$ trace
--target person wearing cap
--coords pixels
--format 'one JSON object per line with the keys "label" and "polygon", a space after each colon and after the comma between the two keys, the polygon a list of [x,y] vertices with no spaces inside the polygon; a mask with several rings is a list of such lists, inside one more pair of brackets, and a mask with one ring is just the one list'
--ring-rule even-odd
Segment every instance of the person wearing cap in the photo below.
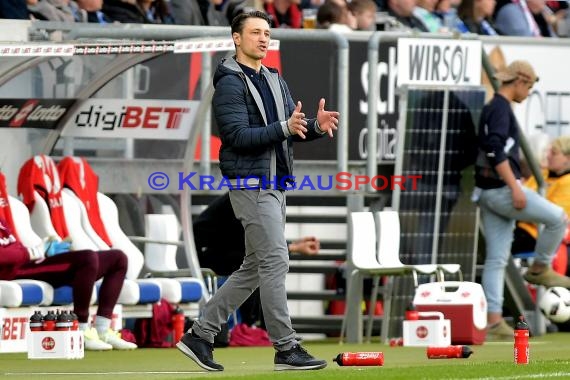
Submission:
{"label": "person wearing cap", "polygon": [[551,262],[563,237],[567,223],[567,218],[563,209],[531,190],[522,186],[520,180],[519,137],[519,127],[511,106],[512,102],[520,103],[527,98],[532,87],[539,79],[529,62],[519,60],[513,62],[494,76],[501,82],[499,89],[490,102],[485,105],[482,111],[479,125],[478,146],[479,150],[475,170],[475,183],[474,200],[478,202],[486,240],[486,256],[483,269],[482,282],[488,305],[488,322],[487,339],[499,340],[512,339],[513,330],[502,317],[504,283],[505,271],[513,237],[513,232],[516,220],[531,222],[544,225],[544,229],[537,238],[535,260],[523,277],[530,283],[549,287],[558,286],[570,288],[570,279],[553,271],[551,267]]}

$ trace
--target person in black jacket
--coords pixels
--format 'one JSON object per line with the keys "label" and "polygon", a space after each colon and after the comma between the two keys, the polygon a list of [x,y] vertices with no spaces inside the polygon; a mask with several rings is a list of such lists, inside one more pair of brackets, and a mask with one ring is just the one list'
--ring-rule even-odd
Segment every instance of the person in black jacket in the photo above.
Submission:
{"label": "person in black jacket", "polygon": [[[285,190],[292,187],[292,142],[313,139],[328,133],[331,138],[337,128],[339,113],[324,110],[325,100],[320,100],[316,119],[306,119],[300,101],[295,105],[287,86],[276,70],[266,68],[260,61],[266,56],[270,40],[270,21],[264,12],[255,11],[238,15],[232,22],[232,36],[236,49],[236,56],[222,61],[216,71],[214,78],[213,110],[221,135],[220,162],[221,174],[234,186],[229,195],[234,213],[244,226],[246,255],[240,269],[233,273],[226,282],[205,305],[200,317],[176,346],[202,368],[211,371],[220,371],[224,368],[213,360],[212,349],[214,338],[231,313],[259,287],[267,330],[276,351],[274,360],[275,370],[302,369],[320,369],[326,367],[326,361],[316,359],[303,349],[295,338],[287,306],[285,283],[289,258],[284,234],[285,220]],[[224,231],[219,231],[222,240]]]}

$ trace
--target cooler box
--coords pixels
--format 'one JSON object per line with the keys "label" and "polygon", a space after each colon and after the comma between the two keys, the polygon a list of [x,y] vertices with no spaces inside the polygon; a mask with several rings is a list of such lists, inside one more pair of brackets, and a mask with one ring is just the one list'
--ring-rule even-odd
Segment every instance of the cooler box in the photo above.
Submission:
{"label": "cooler box", "polygon": [[483,344],[485,340],[487,320],[487,302],[482,288],[480,284],[471,282],[433,282],[419,285],[416,290],[413,302],[418,311],[437,311],[442,312],[451,323],[451,344]]}
{"label": "cooler box", "polygon": [[403,346],[409,346],[426,347],[430,346],[441,347],[445,347],[451,344],[450,320],[444,318],[443,312],[418,312],[419,320],[405,320],[403,323]]}
{"label": "cooler box", "polygon": [[83,331],[75,330],[77,331],[41,331],[28,333],[28,359],[82,359],[84,355]]}

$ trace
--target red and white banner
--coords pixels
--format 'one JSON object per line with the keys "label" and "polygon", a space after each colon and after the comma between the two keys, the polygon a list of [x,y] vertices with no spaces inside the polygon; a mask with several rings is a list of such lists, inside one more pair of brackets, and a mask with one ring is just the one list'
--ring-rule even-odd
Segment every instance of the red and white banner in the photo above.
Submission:
{"label": "red and white banner", "polygon": [[190,130],[197,113],[199,101],[183,100],[93,99],[86,99],[68,120],[62,132],[62,136],[80,137],[113,138],[156,139],[165,140],[187,140]]}

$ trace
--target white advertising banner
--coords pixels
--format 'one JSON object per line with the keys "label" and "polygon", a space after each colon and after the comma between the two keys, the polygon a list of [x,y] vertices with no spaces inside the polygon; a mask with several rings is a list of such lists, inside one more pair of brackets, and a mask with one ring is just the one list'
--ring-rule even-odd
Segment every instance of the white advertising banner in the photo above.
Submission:
{"label": "white advertising banner", "polygon": [[83,101],[65,125],[61,136],[70,137],[118,138],[177,140],[184,140],[188,138],[191,126],[196,116],[200,101],[182,100],[149,100],[127,99],[88,99]]}
{"label": "white advertising banner", "polygon": [[501,41],[500,45],[494,41],[486,40],[484,44],[484,49],[490,57],[491,64],[495,67],[509,64],[515,60],[526,60],[533,66],[540,79],[534,86],[527,100],[514,106],[514,111],[521,127],[527,136],[534,136],[541,133],[545,133],[552,138],[562,135],[570,135],[570,77],[567,64],[570,60],[570,46],[566,44],[547,44],[543,42],[531,43],[522,43],[515,41]]}
{"label": "white advertising banner", "polygon": [[482,45],[480,41],[424,39],[416,38],[399,38],[398,43],[398,85],[479,85],[480,83]]}

